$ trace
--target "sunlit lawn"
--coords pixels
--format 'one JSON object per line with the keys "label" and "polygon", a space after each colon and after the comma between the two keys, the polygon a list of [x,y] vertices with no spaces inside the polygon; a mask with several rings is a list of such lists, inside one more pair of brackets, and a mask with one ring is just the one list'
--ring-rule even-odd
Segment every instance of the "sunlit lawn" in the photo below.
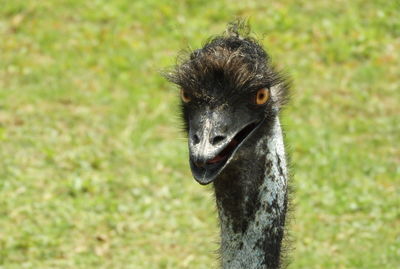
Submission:
{"label": "sunlit lawn", "polygon": [[217,268],[218,225],[211,187],[199,186],[192,178],[188,167],[186,143],[177,113],[177,90],[160,76],[160,71],[174,63],[177,52],[188,47],[197,48],[210,36],[223,32],[227,22],[238,16],[249,18],[253,30],[271,54],[275,63],[294,79],[292,101],[283,115],[288,148],[292,154],[292,182],[295,187],[293,219],[290,226],[294,248],[291,252],[291,268],[400,268],[400,85],[400,4],[396,1],[231,1],[137,1],[120,0],[112,1],[0,1],[0,268]]}

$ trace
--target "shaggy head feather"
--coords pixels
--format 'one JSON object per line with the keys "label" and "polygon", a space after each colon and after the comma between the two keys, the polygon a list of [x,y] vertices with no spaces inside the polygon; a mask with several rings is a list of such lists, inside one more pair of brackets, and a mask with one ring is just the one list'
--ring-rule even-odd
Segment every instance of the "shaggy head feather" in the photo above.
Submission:
{"label": "shaggy head feather", "polygon": [[267,88],[271,89],[272,98],[277,108],[279,108],[286,103],[287,99],[289,86],[287,78],[272,65],[270,58],[257,40],[249,35],[250,31],[248,25],[241,22],[231,23],[224,34],[215,37],[206,42],[204,46],[200,49],[195,50],[178,58],[178,63],[171,71],[165,74],[166,78],[192,94],[206,99],[210,94],[223,96],[235,94],[255,92],[261,88]]}

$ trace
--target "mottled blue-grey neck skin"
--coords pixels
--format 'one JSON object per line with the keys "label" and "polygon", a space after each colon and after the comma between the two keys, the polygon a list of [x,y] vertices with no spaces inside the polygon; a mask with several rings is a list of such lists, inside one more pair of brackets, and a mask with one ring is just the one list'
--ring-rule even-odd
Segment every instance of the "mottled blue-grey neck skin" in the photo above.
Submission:
{"label": "mottled blue-grey neck skin", "polygon": [[254,134],[240,149],[230,164],[214,182],[215,192],[221,228],[221,245],[220,250],[222,269],[244,269],[279,268],[281,263],[281,246],[284,233],[285,219],[287,207],[287,173],[286,160],[282,132],[278,116],[272,121],[267,123]]}

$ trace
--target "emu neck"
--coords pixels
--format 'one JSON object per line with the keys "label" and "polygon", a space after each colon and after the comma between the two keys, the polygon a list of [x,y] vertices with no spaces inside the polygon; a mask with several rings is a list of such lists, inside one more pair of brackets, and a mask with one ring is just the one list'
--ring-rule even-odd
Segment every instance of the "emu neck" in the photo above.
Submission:
{"label": "emu neck", "polygon": [[287,205],[287,172],[282,133],[278,117],[268,132],[256,142],[256,148],[246,148],[246,144],[241,150],[247,158],[240,158],[222,175],[214,183],[215,191],[221,228],[221,262],[224,269],[233,269],[246,268],[250,269],[273,268],[280,268],[281,244],[284,232],[284,228]]}

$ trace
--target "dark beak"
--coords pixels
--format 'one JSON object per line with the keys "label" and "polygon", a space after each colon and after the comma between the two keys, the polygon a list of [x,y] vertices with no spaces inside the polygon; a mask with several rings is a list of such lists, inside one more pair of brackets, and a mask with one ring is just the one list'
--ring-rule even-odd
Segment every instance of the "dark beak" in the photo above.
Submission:
{"label": "dark beak", "polygon": [[190,165],[193,176],[200,184],[205,185],[213,181],[223,170],[227,166],[238,149],[257,128],[262,122],[258,121],[244,120],[237,119],[233,122],[232,117],[228,115],[213,113],[207,117],[202,117],[198,122],[190,124],[189,131],[189,143]]}

